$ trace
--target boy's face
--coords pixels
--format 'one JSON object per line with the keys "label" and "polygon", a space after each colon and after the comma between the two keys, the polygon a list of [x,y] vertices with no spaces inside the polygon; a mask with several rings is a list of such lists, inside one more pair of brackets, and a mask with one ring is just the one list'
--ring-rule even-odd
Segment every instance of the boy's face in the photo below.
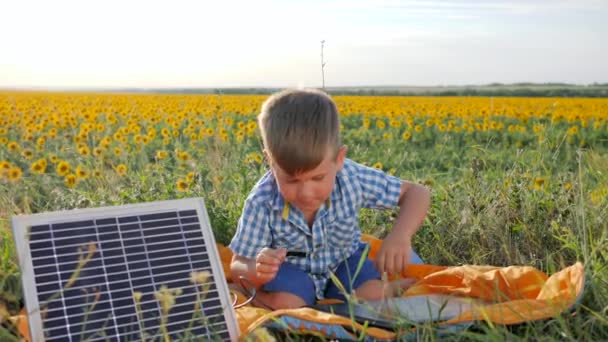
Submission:
{"label": "boy's face", "polygon": [[342,169],[347,147],[341,146],[335,158],[333,153],[329,153],[321,163],[314,169],[293,175],[285,172],[277,165],[271,162],[271,169],[277,182],[279,190],[284,199],[296,207],[306,215],[314,214],[329,197],[334,187],[337,172]]}

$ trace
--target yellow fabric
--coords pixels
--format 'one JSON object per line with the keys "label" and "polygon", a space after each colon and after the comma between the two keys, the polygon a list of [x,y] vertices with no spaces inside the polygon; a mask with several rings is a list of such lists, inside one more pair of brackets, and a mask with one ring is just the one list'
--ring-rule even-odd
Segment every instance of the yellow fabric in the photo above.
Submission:
{"label": "yellow fabric", "polygon": [[[584,268],[580,262],[549,276],[531,267],[525,266],[496,267],[490,266],[475,266],[469,265],[454,267],[427,265],[409,265],[400,276],[416,278],[417,282],[405,292],[404,296],[427,294],[448,294],[482,299],[496,303],[488,306],[478,307],[455,318],[440,324],[446,325],[481,320],[499,324],[514,324],[553,317],[573,306],[583,290],[584,282]],[[251,306],[245,306],[235,310],[242,338],[264,324],[283,315],[295,317],[304,321],[340,325],[362,331],[364,327],[346,318],[308,308],[290,309],[271,311]],[[230,274],[231,250],[223,245],[217,245],[227,280],[231,280]],[[392,332],[377,328],[367,327],[364,333],[378,339],[393,339],[396,335]],[[25,340],[29,342],[29,335],[25,313],[22,311],[21,315],[13,318]],[[369,235],[364,235],[363,240],[370,243],[370,259],[374,258],[381,245],[381,241]],[[305,325],[289,327],[295,332],[302,332],[329,337],[324,331],[308,330]],[[237,293],[237,303],[242,303],[247,299],[241,294]]]}
{"label": "yellow fabric", "polygon": [[[584,269],[582,263],[577,263],[549,277],[545,274],[531,267],[525,266],[496,267],[490,266],[474,266],[470,265],[454,267],[427,265],[409,265],[400,276],[416,278],[417,282],[405,292],[404,296],[427,294],[446,294],[477,298],[496,303],[488,306],[478,307],[455,318],[440,324],[446,325],[481,320],[499,324],[514,324],[553,317],[573,306],[577,298],[582,293],[584,284]],[[247,306],[237,309],[237,317],[242,336],[245,336],[265,323],[282,315],[288,315],[307,321],[322,323],[329,323],[351,327],[361,331],[364,327],[343,317],[322,312],[308,308],[278,310],[274,311]],[[396,335],[392,332],[376,328],[367,328],[366,334],[379,339],[393,339]],[[382,241],[365,234],[363,240],[370,243],[370,251],[369,258],[374,259]],[[230,259],[223,259],[224,267],[229,270]],[[239,296],[239,303],[243,302],[245,297]],[[292,327],[296,332],[302,327]],[[315,330],[309,333],[320,333]]]}

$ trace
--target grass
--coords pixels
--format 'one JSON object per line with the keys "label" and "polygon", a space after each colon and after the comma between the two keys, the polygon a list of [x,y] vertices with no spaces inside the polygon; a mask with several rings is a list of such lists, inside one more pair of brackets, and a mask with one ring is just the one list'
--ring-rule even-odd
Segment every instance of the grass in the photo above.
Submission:
{"label": "grass", "polygon": [[[427,129],[407,140],[397,138],[385,139],[377,128],[361,129],[361,122],[367,115],[351,115],[344,118],[344,143],[349,145],[349,158],[371,165],[380,162],[384,170],[403,178],[424,184],[432,190],[432,203],[428,216],[413,241],[415,250],[429,264],[452,266],[467,264],[503,266],[528,264],[550,275],[581,260],[585,267],[585,292],[579,306],[554,318],[512,326],[502,326],[479,322],[467,329],[439,336],[434,325],[419,326],[417,339],[423,340],[483,341],[492,340],[608,340],[608,134],[605,128],[583,138],[567,134],[568,125],[564,123],[553,124],[547,117],[539,117],[528,124],[543,124],[547,127],[541,139],[529,133],[483,132],[460,134]],[[201,146],[193,147],[185,140],[176,139],[163,148],[189,150],[192,157],[184,163],[173,159],[162,163],[149,156],[154,147],[129,156],[127,176],[121,177],[104,170],[101,176],[88,178],[72,188],[63,185],[63,181],[49,174],[34,177],[24,176],[18,184],[0,181],[0,314],[17,314],[23,305],[18,264],[9,223],[10,216],[16,214],[200,196],[204,197],[217,241],[226,244],[233,235],[243,202],[248,192],[265,170],[261,162],[243,162],[250,153],[259,153],[260,143],[256,138],[237,143],[225,143],[217,139],[209,139]],[[396,212],[363,210],[360,215],[361,229],[381,238],[389,231]],[[288,333],[275,335],[278,340],[293,341],[324,340],[320,338]],[[189,172],[194,173],[186,191],[178,191],[175,180]],[[11,340],[15,329],[4,320],[0,328],[0,340]],[[0,150],[1,157],[11,156],[6,151]]]}

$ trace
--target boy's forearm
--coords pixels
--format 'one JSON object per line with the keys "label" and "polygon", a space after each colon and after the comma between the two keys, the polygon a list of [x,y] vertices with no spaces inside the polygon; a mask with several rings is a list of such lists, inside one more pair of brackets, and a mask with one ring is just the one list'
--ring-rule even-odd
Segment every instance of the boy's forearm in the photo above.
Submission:
{"label": "boy's forearm", "polygon": [[424,220],[430,205],[430,199],[431,195],[429,190],[424,186],[407,182],[404,182],[404,189],[400,198],[399,204],[400,208],[394,227],[399,233],[410,238],[412,238]]}

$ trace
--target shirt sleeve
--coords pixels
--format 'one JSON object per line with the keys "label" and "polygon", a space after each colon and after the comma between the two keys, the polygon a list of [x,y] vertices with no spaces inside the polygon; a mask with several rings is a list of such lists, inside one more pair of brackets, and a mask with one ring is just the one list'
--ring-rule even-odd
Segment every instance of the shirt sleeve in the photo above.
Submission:
{"label": "shirt sleeve", "polygon": [[244,208],[238,223],[237,230],[229,245],[234,254],[249,258],[254,258],[262,248],[271,246],[272,240],[272,236],[269,224],[269,209],[260,204],[250,199],[245,201]]}
{"label": "shirt sleeve", "polygon": [[400,178],[389,175],[380,170],[356,163],[357,167],[356,173],[362,190],[363,202],[361,207],[376,209],[389,209],[398,206],[402,182]]}

